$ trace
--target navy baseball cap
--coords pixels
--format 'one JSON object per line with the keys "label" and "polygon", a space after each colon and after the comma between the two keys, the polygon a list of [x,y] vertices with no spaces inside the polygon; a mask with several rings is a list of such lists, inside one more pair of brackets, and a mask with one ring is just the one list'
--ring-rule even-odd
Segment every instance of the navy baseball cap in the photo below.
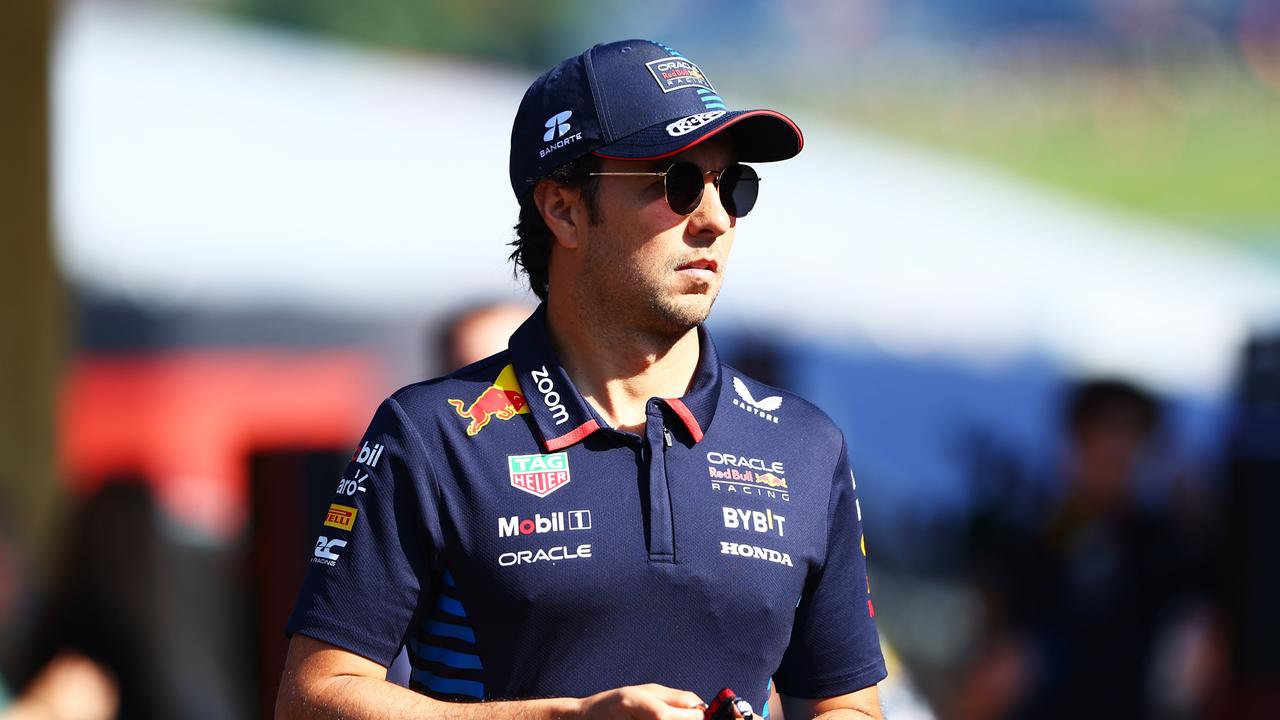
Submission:
{"label": "navy baseball cap", "polygon": [[525,93],[517,112],[511,136],[510,179],[518,199],[555,168],[590,153],[609,159],[650,160],[671,156],[725,131],[732,138],[738,161],[761,162],[784,160],[795,156],[803,147],[803,137],[796,123],[781,113],[766,109],[730,110],[698,65],[668,46],[654,41],[635,39],[594,46],[578,56],[563,60],[534,81]]}

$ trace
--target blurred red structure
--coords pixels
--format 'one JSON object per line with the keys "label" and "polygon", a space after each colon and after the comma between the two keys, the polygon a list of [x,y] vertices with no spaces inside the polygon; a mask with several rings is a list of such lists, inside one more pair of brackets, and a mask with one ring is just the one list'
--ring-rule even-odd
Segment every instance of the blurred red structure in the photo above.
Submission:
{"label": "blurred red structure", "polygon": [[93,493],[109,476],[132,473],[145,478],[170,516],[225,539],[240,531],[248,517],[248,458],[252,452],[273,449],[343,449],[357,437],[371,416],[380,394],[380,365],[374,354],[353,350],[324,351],[218,350],[135,356],[87,356],[76,360],[63,386],[59,409],[60,469],[75,494]]}

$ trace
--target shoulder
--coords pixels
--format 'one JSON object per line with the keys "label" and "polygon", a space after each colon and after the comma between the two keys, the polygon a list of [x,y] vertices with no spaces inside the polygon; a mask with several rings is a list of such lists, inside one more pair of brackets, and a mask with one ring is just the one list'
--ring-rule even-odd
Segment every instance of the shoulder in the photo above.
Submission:
{"label": "shoulder", "polygon": [[399,411],[411,422],[424,424],[444,410],[449,410],[451,415],[456,404],[470,405],[491,386],[514,382],[514,372],[510,367],[511,361],[507,349],[443,376],[411,384],[400,388],[390,395],[388,402],[398,406]]}
{"label": "shoulder", "polygon": [[727,364],[721,364],[724,387],[722,394],[725,402],[740,411],[754,415],[760,420],[772,425],[772,430],[782,442],[803,442],[807,447],[837,453],[844,447],[843,433],[833,420],[817,405],[794,393],[760,381]]}

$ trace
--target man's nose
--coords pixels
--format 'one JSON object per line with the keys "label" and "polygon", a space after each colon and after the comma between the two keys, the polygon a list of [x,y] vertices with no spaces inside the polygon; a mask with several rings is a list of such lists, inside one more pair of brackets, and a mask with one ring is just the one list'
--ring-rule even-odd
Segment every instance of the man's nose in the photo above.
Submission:
{"label": "man's nose", "polygon": [[733,225],[733,219],[723,205],[720,198],[719,190],[717,186],[718,175],[711,175],[706,180],[700,204],[689,217],[689,234],[716,237],[725,234]]}

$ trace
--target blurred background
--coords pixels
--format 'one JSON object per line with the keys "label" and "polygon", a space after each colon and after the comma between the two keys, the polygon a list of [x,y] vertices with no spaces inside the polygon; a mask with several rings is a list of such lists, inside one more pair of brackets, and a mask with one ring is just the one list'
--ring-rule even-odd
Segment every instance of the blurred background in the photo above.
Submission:
{"label": "blurred background", "polygon": [[[3,248],[0,451],[0,703],[68,697],[84,718],[269,718],[286,644],[282,632],[326,498],[379,401],[395,389],[504,346],[505,329],[533,306],[505,260],[518,210],[506,176],[510,122],[525,87],[542,69],[597,42],[630,37],[660,39],[696,59],[733,107],[776,106],[806,130],[806,151],[788,163],[761,166],[762,202],[744,223],[711,328],[729,362],[814,400],[844,428],[862,497],[877,618],[893,671],[883,690],[890,718],[1280,718],[1280,535],[1268,512],[1280,502],[1280,4],[1269,0],[830,0],[665,2],[449,0],[25,0],[0,6],[0,244]],[[517,303],[496,314],[471,314],[490,303]]]}

